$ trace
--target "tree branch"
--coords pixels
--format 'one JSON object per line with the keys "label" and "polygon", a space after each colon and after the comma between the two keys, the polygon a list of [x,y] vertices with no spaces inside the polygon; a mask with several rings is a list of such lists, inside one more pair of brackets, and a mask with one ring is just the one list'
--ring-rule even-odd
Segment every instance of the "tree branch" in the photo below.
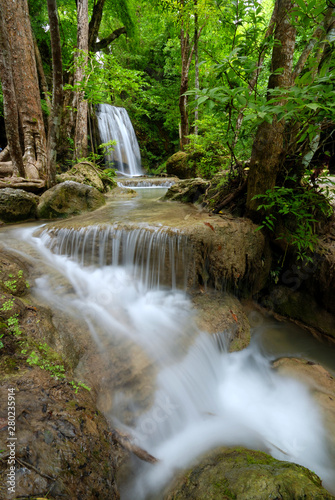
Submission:
{"label": "tree branch", "polygon": [[92,45],[92,50],[93,52],[97,52],[105,48],[112,42],[116,39],[123,34],[127,34],[125,33],[127,32],[125,27],[122,27],[115,30],[107,37]]}
{"label": "tree branch", "polygon": [[328,8],[325,15],[324,22],[316,28],[309,42],[303,51],[296,65],[292,74],[292,81],[294,82],[297,77],[301,72],[310,54],[314,48],[321,39],[322,35],[326,35],[328,31],[335,22],[334,16],[335,8]]}

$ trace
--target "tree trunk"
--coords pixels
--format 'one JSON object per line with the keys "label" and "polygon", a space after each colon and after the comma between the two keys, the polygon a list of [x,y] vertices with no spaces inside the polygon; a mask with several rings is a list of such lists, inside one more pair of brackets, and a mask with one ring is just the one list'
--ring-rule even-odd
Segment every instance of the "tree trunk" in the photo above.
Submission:
{"label": "tree trunk", "polygon": [[62,66],[61,43],[58,18],[57,5],[56,0],[47,0],[48,13],[50,29],[53,70],[53,84],[52,109],[49,118],[48,143],[47,147],[48,169],[49,173],[48,178],[48,186],[50,187],[56,183],[56,166],[57,144],[60,132],[60,126],[62,110],[63,96],[63,71]]}
{"label": "tree trunk", "polygon": [[[83,82],[85,67],[87,63],[88,51],[88,0],[77,0],[77,20],[78,24],[77,29],[77,46],[78,52],[76,58],[76,68],[74,80],[75,84]],[[88,147],[87,134],[88,126],[87,117],[88,111],[87,102],[84,98],[84,91],[76,92],[76,108],[77,110],[75,132],[75,154],[76,158],[87,157],[87,145]],[[84,55],[84,61],[82,59]]]}
{"label": "tree trunk", "polygon": [[189,62],[189,37],[188,33],[185,33],[183,20],[182,22],[181,31],[181,64],[182,62],[181,79],[180,91],[179,100],[179,107],[181,119],[180,136],[180,141],[181,149],[183,150],[185,145],[188,144],[189,140],[187,137],[189,134],[189,122],[187,106],[188,98],[184,95],[188,88]]}
{"label": "tree trunk", "polygon": [[[4,100],[4,115],[6,127],[6,132],[9,152],[13,167],[12,171],[18,173],[22,176],[25,175],[19,135],[19,126],[18,111],[13,80],[11,55],[8,40],[8,36],[5,23],[3,17],[3,12],[0,7],[0,74],[2,85],[2,89]],[[5,157],[5,154],[1,155]]]}
{"label": "tree trunk", "polygon": [[8,34],[12,63],[12,72],[15,89],[15,95],[23,134],[24,154],[23,159],[25,170],[25,176],[31,179],[45,177],[46,173],[46,140],[41,105],[32,34],[28,9],[27,0],[0,0],[0,8],[2,11]]}
{"label": "tree trunk", "polygon": [[40,52],[35,36],[33,34],[33,38],[35,57],[38,75],[39,76],[40,86],[46,103],[50,114],[51,110],[51,103],[48,92],[48,87],[46,79]]}
{"label": "tree trunk", "polygon": [[199,39],[198,30],[198,17],[197,4],[197,0],[194,0],[195,9],[194,23],[195,27],[194,40],[194,50],[195,72],[195,88],[196,92],[195,99],[196,99],[194,115],[195,124],[194,129],[194,135],[197,136],[198,134],[198,126],[197,122],[199,117],[199,107],[197,99],[198,99],[198,91],[200,87],[199,82],[199,65],[198,42],[198,37]]}
{"label": "tree trunk", "polygon": [[93,8],[92,16],[89,24],[88,47],[90,51],[92,51],[97,39],[102,18],[103,10],[105,2],[105,0],[98,0],[95,4]]}
{"label": "tree trunk", "polygon": [[[275,117],[271,123],[263,122],[258,128],[252,150],[248,180],[247,201],[247,207],[248,215],[253,218],[257,218],[256,212],[259,204],[259,200],[252,199],[257,195],[262,194],[275,186],[277,176],[281,163],[284,150],[284,134],[285,124],[284,120],[278,121]],[[290,14],[293,5],[291,0],[279,0],[278,4],[276,20],[275,37],[276,42],[273,49],[272,56],[272,72],[269,79],[268,88],[286,88],[290,86],[292,81],[292,70],[296,31],[294,27],[291,23]],[[279,73],[278,69],[282,69]]]}

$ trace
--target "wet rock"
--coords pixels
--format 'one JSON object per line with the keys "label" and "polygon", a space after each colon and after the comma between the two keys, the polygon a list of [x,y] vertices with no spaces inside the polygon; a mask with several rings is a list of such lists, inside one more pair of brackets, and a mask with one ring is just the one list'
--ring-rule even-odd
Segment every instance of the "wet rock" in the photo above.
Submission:
{"label": "wet rock", "polygon": [[313,396],[317,403],[323,414],[325,425],[328,431],[328,438],[332,454],[335,461],[335,380],[332,374],[319,364],[302,359],[292,358],[281,358],[273,363],[273,367],[281,374],[296,378],[309,386]]}
{"label": "wet rock", "polygon": [[267,242],[263,234],[259,231],[255,231],[256,227],[248,218],[236,218],[232,216],[212,217],[206,216],[201,219],[198,224],[189,225],[185,227],[184,233],[188,235],[193,247],[194,262],[192,263],[196,281],[201,285],[210,286],[218,290],[228,290],[240,297],[247,297],[256,293],[264,287],[267,279],[271,264],[271,253]]}
{"label": "wet rock", "polygon": [[197,315],[196,319],[199,329],[210,333],[216,335],[224,334],[224,338],[228,340],[228,347],[230,352],[238,351],[248,346],[250,342],[250,326],[242,305],[238,299],[232,295],[206,291],[195,294],[192,298],[192,302],[197,311]]}
{"label": "wet rock", "polygon": [[188,160],[189,155],[183,151],[179,151],[171,156],[166,163],[166,171],[169,176],[176,176],[181,179],[189,179],[195,177],[196,173],[196,169],[194,164],[189,165]]}
{"label": "wet rock", "polygon": [[60,218],[78,214],[82,212],[95,210],[105,204],[105,198],[98,190],[90,186],[71,181],[67,181],[53,187],[45,192],[40,198],[37,212],[39,217],[45,219]]}
{"label": "wet rock", "polygon": [[26,294],[29,288],[29,284],[27,280],[28,275],[27,271],[27,267],[25,263],[18,258],[13,256],[6,255],[5,251],[1,247],[0,262],[0,289],[15,296],[22,296]]}
{"label": "wet rock", "polygon": [[165,195],[161,200],[179,201],[185,203],[196,203],[199,199],[206,191],[210,183],[200,178],[194,178],[196,179],[184,180],[180,181],[171,186]]}
{"label": "wet rock", "polygon": [[[8,388],[14,389],[16,406],[16,485],[15,498],[32,496],[45,497],[52,499],[96,498],[109,500],[119,498],[114,478],[116,467],[115,457],[107,423],[100,413],[96,410],[90,394],[82,388],[76,395],[69,384],[52,379],[46,371],[36,367],[26,371],[23,366],[19,366],[19,371],[8,379],[0,378],[0,419],[6,419]],[[7,430],[0,433],[0,498],[7,498],[6,476],[8,465]]]}
{"label": "wet rock", "polygon": [[5,188],[0,190],[0,220],[7,223],[16,222],[31,219],[35,219],[37,215],[37,206],[39,197],[33,193],[29,193],[21,189]]}
{"label": "wet rock", "polygon": [[324,309],[316,302],[315,298],[302,288],[301,290],[295,290],[278,284],[269,294],[264,297],[262,302],[264,306],[284,316],[301,322],[334,339],[335,339],[335,317],[329,312]]}
{"label": "wet rock", "polygon": [[79,163],[75,165],[68,171],[64,173],[57,176],[57,181],[59,182],[72,181],[91,186],[97,189],[98,191],[103,192],[105,191],[104,185],[97,170],[91,162],[85,161]]}
{"label": "wet rock", "polygon": [[232,449],[222,448],[212,452],[202,459],[200,463],[179,478],[164,497],[165,500],[201,500],[205,499],[220,500],[224,499],[229,500],[266,500],[271,499],[300,500],[331,500],[335,498],[324,489],[318,476],[304,467],[292,463],[279,461],[262,452],[239,448]]}

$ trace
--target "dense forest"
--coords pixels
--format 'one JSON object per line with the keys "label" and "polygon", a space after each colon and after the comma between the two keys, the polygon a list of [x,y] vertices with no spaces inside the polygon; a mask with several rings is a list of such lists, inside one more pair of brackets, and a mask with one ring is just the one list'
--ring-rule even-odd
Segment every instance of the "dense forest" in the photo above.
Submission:
{"label": "dense forest", "polygon": [[[196,175],[208,179],[224,169],[237,196],[245,196],[245,213],[271,230],[281,224],[290,211],[295,220],[286,239],[298,248],[298,256],[306,256],[307,249],[313,249],[316,219],[328,219],[331,211],[318,184],[328,170],[334,168],[333,110],[334,106],[334,5],[328,0],[263,0],[151,0],[24,0],[9,2],[1,0],[0,72],[2,85],[0,138],[2,170],[13,175],[10,182],[31,189],[43,189],[56,183],[56,172],[65,171],[83,157],[99,164],[104,153],[94,137],[95,106],[100,102],[125,107],[130,115],[139,140],[144,167],[148,173],[161,174],[170,155],[181,149],[196,165]],[[219,196],[215,205],[220,210],[225,204],[225,197]]]}

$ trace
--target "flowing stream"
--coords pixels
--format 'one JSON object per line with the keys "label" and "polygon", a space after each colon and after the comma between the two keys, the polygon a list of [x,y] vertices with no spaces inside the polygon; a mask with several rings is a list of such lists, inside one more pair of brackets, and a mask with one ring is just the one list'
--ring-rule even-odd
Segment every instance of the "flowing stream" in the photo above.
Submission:
{"label": "flowing stream", "polygon": [[[195,320],[196,312],[186,291],[187,272],[192,256],[187,239],[178,232],[165,231],[164,226],[145,225],[127,230],[118,228],[117,221],[123,214],[124,206],[121,200],[119,210],[115,207],[114,218],[107,227],[93,225],[80,229],[53,229],[52,222],[36,231],[36,225],[0,230],[0,241],[30,257],[36,271],[34,292],[38,298],[58,310],[79,316],[85,320],[102,359],[124,342],[136,349],[131,363],[139,363],[134,381],[125,380],[124,385],[106,387],[99,398],[101,408],[115,427],[131,434],[138,445],[161,461],[156,465],[146,464],[133,457],[131,473],[122,486],[121,500],[162,498],[162,490],[180,468],[187,467],[199,454],[221,445],[241,445],[266,451],[278,459],[295,462],[306,466],[321,476],[325,486],[334,491],[334,467],[322,418],[307,388],[297,381],[280,375],[271,369],[271,361],[279,355],[306,355],[303,348],[307,333],[301,331],[295,336],[289,325],[264,321],[260,327],[254,329],[251,345],[243,351],[229,354],[226,349],[225,332],[213,336],[198,330]],[[157,210],[157,201],[148,201],[142,189],[143,196],[131,201],[133,221],[143,213],[143,206]],[[329,349],[319,344],[315,358],[326,356]],[[326,359],[330,369],[335,369],[330,356]],[[276,330],[274,346],[268,337]],[[290,344],[290,336],[299,339]]]}

